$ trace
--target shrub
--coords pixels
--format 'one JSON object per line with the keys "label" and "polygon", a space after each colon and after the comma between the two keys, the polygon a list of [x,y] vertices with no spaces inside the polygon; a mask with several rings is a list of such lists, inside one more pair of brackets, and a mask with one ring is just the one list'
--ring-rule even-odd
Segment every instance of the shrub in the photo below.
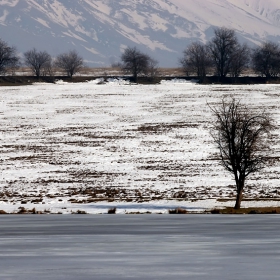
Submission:
{"label": "shrub", "polygon": [[169,214],[186,214],[189,212],[187,210],[179,207],[175,209],[171,209],[167,212],[169,212]]}
{"label": "shrub", "polygon": [[106,213],[111,214],[116,214],[116,207],[108,209],[108,212]]}

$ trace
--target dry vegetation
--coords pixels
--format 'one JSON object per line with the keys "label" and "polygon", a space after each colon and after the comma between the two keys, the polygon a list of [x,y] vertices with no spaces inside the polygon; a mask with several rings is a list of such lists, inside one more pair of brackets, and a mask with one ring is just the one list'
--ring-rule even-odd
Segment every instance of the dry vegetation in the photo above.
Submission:
{"label": "dry vegetation", "polygon": [[244,208],[236,209],[229,207],[225,207],[227,208],[219,209],[213,209],[209,211],[204,212],[206,213],[219,214],[280,214],[280,207],[256,207]]}
{"label": "dry vegetation", "polygon": [[[124,78],[128,80],[132,79],[130,75],[123,73],[120,68],[103,67],[97,68],[84,68],[78,73],[72,77],[67,77],[63,73],[56,69],[53,70],[53,76],[43,75],[37,79],[28,68],[22,67],[15,73],[8,71],[5,76],[0,76],[0,86],[17,86],[28,85],[39,82],[52,83],[56,82],[58,80],[62,80],[69,83],[74,83],[87,82],[99,78],[103,78],[105,82],[108,78]],[[153,79],[146,77],[138,77],[138,84],[157,84],[163,79],[167,80],[175,78],[192,80],[193,79],[198,79],[198,77],[192,75],[187,77],[181,68],[159,68],[157,75]],[[273,83],[275,84],[280,83],[280,78],[271,78],[259,77],[254,74],[251,69],[247,69],[241,77],[236,78],[226,77],[223,82],[225,84],[258,84]],[[219,78],[210,74],[205,79],[203,83],[206,84],[211,84],[215,83],[220,84]]]}

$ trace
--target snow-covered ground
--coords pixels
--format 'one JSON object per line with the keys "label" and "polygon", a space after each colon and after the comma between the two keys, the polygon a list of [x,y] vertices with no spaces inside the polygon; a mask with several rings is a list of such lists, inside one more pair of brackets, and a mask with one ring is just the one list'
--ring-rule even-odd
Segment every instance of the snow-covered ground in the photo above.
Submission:
{"label": "snow-covered ground", "polygon": [[[184,207],[192,211],[200,211],[218,206],[233,206],[235,195],[234,182],[230,174],[224,171],[217,159],[215,146],[209,134],[209,129],[212,117],[207,102],[215,106],[223,96],[234,96],[252,107],[270,111],[278,125],[280,118],[279,111],[280,85],[245,85],[241,86],[207,85],[200,85],[182,80],[164,81],[159,85],[131,85],[124,81],[111,79],[109,83],[104,84],[97,80],[86,83],[70,84],[59,82],[55,84],[40,84],[18,87],[0,87],[1,141],[1,165],[2,177],[0,183],[0,209],[10,212],[18,212],[20,207],[55,213],[68,213],[82,211],[89,213],[106,213],[109,208],[117,207],[117,213],[140,212],[167,213],[168,209]],[[275,164],[250,177],[245,190],[243,206],[280,206],[279,173],[280,166],[278,158],[280,157],[279,130],[273,132],[274,139],[271,154],[276,160]]]}

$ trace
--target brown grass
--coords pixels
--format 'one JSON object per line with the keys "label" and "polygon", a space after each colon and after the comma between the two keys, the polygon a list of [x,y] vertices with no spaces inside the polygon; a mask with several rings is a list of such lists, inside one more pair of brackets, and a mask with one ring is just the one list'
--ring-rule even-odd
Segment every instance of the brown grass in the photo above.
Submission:
{"label": "brown grass", "polygon": [[[10,73],[10,75],[0,77],[0,86],[28,85],[39,81],[52,83],[56,80],[63,80],[71,83],[82,82],[95,79],[101,77],[105,79],[112,77],[124,77],[124,74],[119,67],[113,67],[85,68],[71,78],[64,75],[66,74],[57,70],[59,69],[54,69],[53,76],[41,76],[38,80],[38,78],[32,75],[32,71],[28,67],[21,68],[16,72],[21,72],[21,75],[15,75],[15,76]],[[192,79],[197,79],[196,75],[187,77],[182,68],[178,67],[179,68],[159,68],[157,76],[153,78],[145,77],[139,77],[137,82],[143,84],[155,84],[160,82],[160,80],[165,79],[182,78],[191,80]],[[280,83],[280,79],[278,77],[269,79],[262,77],[243,76],[235,79],[230,77],[226,77],[222,83],[229,84],[235,83],[238,84],[253,84],[259,83],[263,84],[268,83]],[[218,77],[214,76],[207,76],[204,83],[209,84],[216,83],[220,84],[221,82]],[[131,79],[131,77],[125,76],[126,79]],[[244,74],[250,74],[250,72]]]}
{"label": "brown grass", "polygon": [[[235,209],[231,207],[227,207],[223,209],[216,208],[211,210],[210,209],[210,213],[215,214],[280,214],[280,207],[255,207],[245,208]],[[209,211],[206,211],[206,213],[209,213]]]}

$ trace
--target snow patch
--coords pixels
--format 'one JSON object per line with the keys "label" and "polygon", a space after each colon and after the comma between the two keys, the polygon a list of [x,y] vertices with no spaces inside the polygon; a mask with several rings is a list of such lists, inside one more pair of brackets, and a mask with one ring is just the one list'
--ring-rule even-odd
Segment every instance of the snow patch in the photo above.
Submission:
{"label": "snow patch", "polygon": [[93,48],[89,48],[85,46],[84,47],[84,48],[93,54],[97,54],[95,55],[100,54],[98,51]]}
{"label": "snow patch", "polygon": [[193,80],[180,79],[174,78],[176,79],[166,80],[161,80],[161,84],[174,84],[178,83],[183,84],[191,84],[199,82],[197,81],[199,80],[191,79]]}
{"label": "snow patch", "polygon": [[70,37],[75,38],[78,40],[85,42],[87,41],[85,40],[73,32],[69,30],[70,31],[65,32],[61,32],[64,34]]}
{"label": "snow patch", "polygon": [[19,2],[19,0],[0,0],[0,5],[12,7],[15,7]]}
{"label": "snow patch", "polygon": [[34,20],[35,20],[44,26],[48,28],[50,28],[50,27],[46,21],[40,18],[34,18]]}

